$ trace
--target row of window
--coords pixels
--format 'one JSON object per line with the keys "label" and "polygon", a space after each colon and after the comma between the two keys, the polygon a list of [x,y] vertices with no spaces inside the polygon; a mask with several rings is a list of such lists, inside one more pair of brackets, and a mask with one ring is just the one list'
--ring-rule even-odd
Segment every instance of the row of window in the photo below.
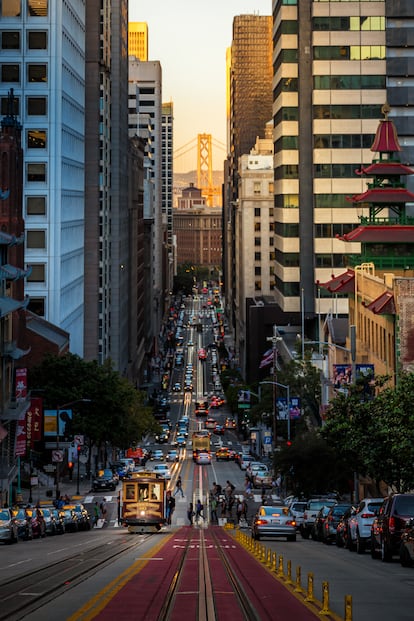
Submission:
{"label": "row of window", "polygon": [[[356,174],[355,170],[359,170],[361,164],[331,163],[313,164],[313,174],[314,178],[355,178]],[[278,166],[275,170],[275,179],[279,180],[284,179],[299,179],[299,166],[294,164]]]}
{"label": "row of window", "polygon": [[343,46],[313,46],[313,60],[381,60],[385,59],[385,55],[386,49],[385,45],[357,45]]}
{"label": "row of window", "polygon": [[[381,105],[377,104],[361,105],[362,104],[352,105],[317,105],[313,106],[313,119],[376,119],[381,118]],[[298,121],[299,107],[285,106],[279,109],[274,117],[275,126],[284,121]]]}
{"label": "row of window", "polygon": [[[48,37],[46,31],[35,30],[31,31],[29,30],[26,34],[27,48],[30,50],[47,50]],[[1,31],[1,50],[21,50],[21,31],[10,31]]]}
{"label": "row of window", "polygon": [[368,31],[385,31],[385,16],[330,16],[328,17],[312,17],[312,29],[315,31]]}
{"label": "row of window", "polygon": [[[47,64],[31,63],[27,63],[26,68],[26,79],[28,83],[46,83],[48,79],[47,70],[48,69]],[[5,63],[1,65],[0,78],[1,82],[16,83],[20,83],[20,72],[21,68],[20,64],[10,63]]]}
{"label": "row of window", "polygon": [[[384,75],[359,75],[341,76],[325,75],[323,76],[314,76],[313,81],[315,90],[342,90],[347,89],[351,90],[374,89],[386,89],[386,79]],[[273,92],[273,96],[275,100],[282,92],[298,92],[299,78],[286,77],[280,80]]]}
{"label": "row of window", "polygon": [[[350,205],[349,201],[347,201],[347,195],[343,194],[314,194],[313,199],[315,209],[316,208],[340,208],[349,207]],[[279,194],[275,196],[275,207],[280,208],[299,208],[299,196],[296,194]]]}
{"label": "row of window", "polygon": [[[344,266],[344,253],[326,253],[324,254],[315,254],[314,256],[316,268],[340,268]],[[276,262],[285,267],[300,267],[300,253],[283,253],[277,250],[276,255]]]}
{"label": "row of window", "polygon": [[48,14],[48,0],[2,0],[0,3],[0,17],[22,17],[24,5],[26,8],[26,14],[30,17],[46,17]]}
{"label": "row of window", "polygon": [[[26,115],[31,116],[47,116],[47,97],[39,96],[26,96]],[[19,97],[13,97],[12,110],[9,112],[9,103],[10,101],[8,97],[1,97],[0,106],[2,116],[7,116],[11,111],[14,116],[20,116],[21,114],[20,108],[21,104]]]}

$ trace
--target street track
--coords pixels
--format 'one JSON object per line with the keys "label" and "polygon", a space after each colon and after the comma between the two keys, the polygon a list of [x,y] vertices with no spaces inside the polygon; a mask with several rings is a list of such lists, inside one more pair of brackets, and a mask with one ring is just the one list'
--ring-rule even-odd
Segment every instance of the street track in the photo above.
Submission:
{"label": "street track", "polygon": [[113,541],[109,546],[107,542],[72,555],[64,559],[0,582],[0,620],[17,621],[46,604],[68,590],[73,588],[134,547],[140,546],[148,537],[135,537],[125,536],[119,541]]}

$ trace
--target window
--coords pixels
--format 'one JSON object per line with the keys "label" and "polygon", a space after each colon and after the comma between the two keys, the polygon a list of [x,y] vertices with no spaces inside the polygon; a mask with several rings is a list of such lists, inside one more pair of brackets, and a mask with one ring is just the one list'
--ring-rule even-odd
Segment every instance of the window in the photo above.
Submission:
{"label": "window", "polygon": [[30,275],[27,277],[27,281],[30,282],[45,282],[45,264],[32,264],[31,267],[32,270]]}
{"label": "window", "polygon": [[45,249],[46,245],[46,234],[44,230],[26,230],[26,248],[36,248]]}
{"label": "window", "polygon": [[47,82],[47,64],[29,64],[27,68],[27,78],[28,82]]}
{"label": "window", "polygon": [[261,212],[260,208],[254,208],[254,216],[256,217],[260,217],[261,213]]}
{"label": "window", "polygon": [[254,225],[254,231],[259,232],[261,230],[261,226],[260,222],[255,222]]}
{"label": "window", "polygon": [[21,0],[3,0],[0,4],[1,8],[1,17],[17,17],[21,15]]}
{"label": "window", "polygon": [[44,31],[34,31],[28,31],[28,49],[40,49],[47,50],[47,33]]}
{"label": "window", "polygon": [[257,280],[256,282],[255,280],[255,289],[256,291],[260,291],[261,289],[261,280]]}
{"label": "window", "polygon": [[255,252],[254,255],[255,261],[261,261],[261,252]]}
{"label": "window", "polygon": [[48,0],[27,0],[27,4],[28,12],[29,16],[36,17],[46,17],[48,14]]}
{"label": "window", "polygon": [[46,147],[46,130],[40,130],[32,129],[27,131],[27,148],[43,149],[47,148]]}
{"label": "window", "polygon": [[20,50],[20,33],[17,31],[3,31],[1,35],[1,48],[4,50]]}
{"label": "window", "polygon": [[33,215],[46,215],[46,196],[28,196],[26,199],[26,213],[28,216]]}
{"label": "window", "polygon": [[1,69],[1,82],[13,82],[15,83],[20,81],[20,66],[17,64],[2,64]]}
{"label": "window", "polygon": [[255,276],[260,276],[261,274],[261,266],[255,266],[254,271],[255,269]]}
{"label": "window", "polygon": [[45,116],[47,113],[47,101],[46,97],[27,97],[27,114],[30,116]]}
{"label": "window", "polygon": [[268,182],[268,193],[271,195],[273,195],[274,191],[274,185],[273,180],[272,182]]}
{"label": "window", "polygon": [[261,238],[259,237],[255,237],[254,240],[254,245],[256,246],[260,246],[261,244]]}
{"label": "window", "polygon": [[46,182],[46,163],[36,163],[32,162],[27,164],[27,181],[36,182]]}
{"label": "window", "polygon": [[39,316],[45,317],[45,298],[37,298],[30,296],[30,300],[28,306],[28,310]]}
{"label": "window", "polygon": [[[8,115],[10,113],[9,108],[9,97],[1,97],[1,115],[4,116]],[[18,116],[20,111],[20,100],[18,97],[14,97],[12,103],[12,108],[11,113],[17,116]]]}

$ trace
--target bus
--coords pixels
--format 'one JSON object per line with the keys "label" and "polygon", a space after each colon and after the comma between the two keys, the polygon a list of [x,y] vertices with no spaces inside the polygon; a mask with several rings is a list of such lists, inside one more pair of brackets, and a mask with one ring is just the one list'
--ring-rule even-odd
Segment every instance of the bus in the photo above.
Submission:
{"label": "bus", "polygon": [[205,429],[193,432],[192,437],[192,441],[193,459],[195,462],[198,452],[206,452],[210,453],[211,444],[210,439],[210,433]]}
{"label": "bus", "polygon": [[129,533],[156,533],[160,531],[162,527],[166,522],[165,508],[166,502],[166,480],[152,472],[146,471],[133,472],[126,478],[122,481],[122,488],[120,501],[121,505],[121,520],[123,525],[127,527]]}

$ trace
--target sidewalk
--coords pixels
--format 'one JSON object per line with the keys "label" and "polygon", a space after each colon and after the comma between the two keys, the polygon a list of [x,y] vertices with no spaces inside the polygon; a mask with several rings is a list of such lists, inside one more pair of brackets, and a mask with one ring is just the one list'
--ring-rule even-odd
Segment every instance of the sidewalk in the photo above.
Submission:
{"label": "sidewalk", "polygon": [[[79,494],[77,494],[77,484],[76,477],[71,481],[65,477],[60,483],[59,487],[61,496],[67,495],[72,499],[81,500],[91,492],[92,494],[90,480],[88,479],[79,481]],[[38,486],[32,488],[32,504],[36,505],[38,501],[42,504],[51,503],[56,499],[56,486],[54,482],[52,485]],[[22,489],[21,492],[23,506],[29,504],[30,496],[30,489]]]}

